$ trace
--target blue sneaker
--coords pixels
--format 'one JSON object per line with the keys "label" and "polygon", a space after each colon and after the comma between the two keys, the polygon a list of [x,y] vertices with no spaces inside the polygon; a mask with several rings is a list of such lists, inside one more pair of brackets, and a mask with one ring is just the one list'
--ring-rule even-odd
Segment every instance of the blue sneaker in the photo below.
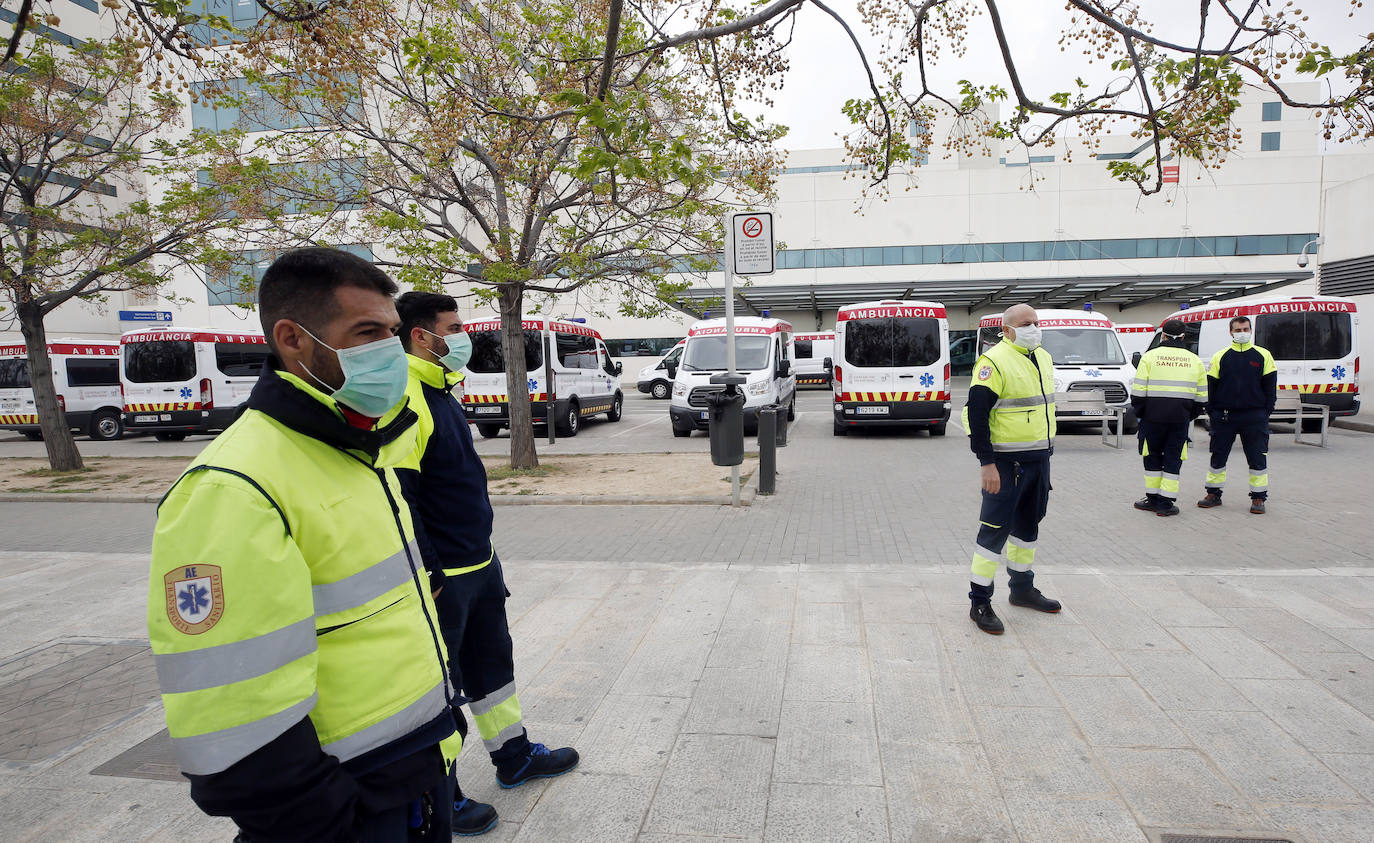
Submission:
{"label": "blue sneaker", "polygon": [[551,750],[541,743],[531,743],[525,754],[497,766],[496,777],[500,786],[506,789],[514,788],[532,779],[556,777],[574,768],[579,763],[580,758],[576,750],[570,747]]}
{"label": "blue sneaker", "polygon": [[498,822],[498,815],[494,806],[463,797],[453,803],[452,831],[455,836],[476,836],[484,834],[496,826]]}

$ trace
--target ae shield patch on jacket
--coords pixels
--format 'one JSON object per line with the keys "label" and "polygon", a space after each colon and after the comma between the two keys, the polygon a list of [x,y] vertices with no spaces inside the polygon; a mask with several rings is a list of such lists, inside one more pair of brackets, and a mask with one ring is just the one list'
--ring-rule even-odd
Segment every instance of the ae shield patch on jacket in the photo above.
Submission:
{"label": "ae shield patch on jacket", "polygon": [[172,626],[182,633],[193,635],[207,632],[221,619],[225,606],[220,566],[198,563],[177,568],[164,575],[164,581],[167,613]]}

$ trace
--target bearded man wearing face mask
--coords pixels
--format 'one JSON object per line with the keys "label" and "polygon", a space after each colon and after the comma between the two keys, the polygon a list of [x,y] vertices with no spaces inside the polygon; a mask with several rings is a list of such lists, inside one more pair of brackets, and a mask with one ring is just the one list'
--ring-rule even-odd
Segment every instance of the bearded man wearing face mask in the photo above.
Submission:
{"label": "bearded man wearing face mask", "polygon": [[308,247],[285,253],[266,270],[258,293],[262,327],[274,356],[252,391],[243,414],[198,456],[160,503],[153,541],[148,626],[172,746],[196,804],[208,814],[233,818],[245,843],[312,841],[450,841],[448,758],[458,754],[451,690],[431,592],[413,536],[412,521],[392,467],[412,451],[417,415],[405,407],[406,357],[398,339],[393,281],[369,262],[340,250]]}
{"label": "bearded man wearing face mask", "polygon": [[[440,627],[450,654],[450,671],[467,701],[502,788],[514,788],[532,779],[558,776],[577,766],[579,754],[570,747],[551,749],[528,740],[515,687],[513,649],[505,608],[507,593],[502,567],[491,538],[493,518],[484,466],[476,451],[462,405],[451,391],[464,379],[461,371],[471,355],[471,342],[458,315],[456,301],[448,295],[416,291],[401,295],[396,303],[401,319],[401,337],[408,353],[410,405],[420,416],[415,447],[397,469],[404,493],[414,512],[421,552],[437,592]],[[493,807],[467,798],[459,791],[455,794],[454,817],[455,834],[480,834],[494,826],[498,819]]]}
{"label": "bearded man wearing face mask", "polygon": [[1033,565],[1040,522],[1046,513],[1050,486],[1050,460],[1056,430],[1052,357],[1040,345],[1041,332],[1035,310],[1026,304],[1009,307],[1003,314],[1003,340],[983,353],[975,363],[968,401],[963,413],[963,426],[981,466],[982,503],[979,529],[971,566],[970,617],[981,630],[990,634],[1003,634],[1004,625],[991,606],[995,576],[1004,556],[1010,579],[1010,604],[1048,613],[1060,612],[1062,604],[1044,596],[1034,585]]}

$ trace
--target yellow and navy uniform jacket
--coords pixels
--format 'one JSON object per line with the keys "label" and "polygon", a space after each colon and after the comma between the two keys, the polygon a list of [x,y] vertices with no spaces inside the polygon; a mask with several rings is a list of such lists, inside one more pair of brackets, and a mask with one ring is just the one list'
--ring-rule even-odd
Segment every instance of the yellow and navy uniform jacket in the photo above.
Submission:
{"label": "yellow and navy uniform jacket", "polygon": [[1277,399],[1277,372],[1273,358],[1268,350],[1250,343],[1242,345],[1233,342],[1212,356],[1207,373],[1208,379],[1209,411],[1224,410],[1264,410],[1271,414]]}
{"label": "yellow and navy uniform jacket", "polygon": [[1138,418],[1142,421],[1165,424],[1189,423],[1208,402],[1207,370],[1197,355],[1182,346],[1180,343],[1168,342],[1148,351],[1143,355],[1137,368],[1131,390],[1131,401]]}
{"label": "yellow and navy uniform jacket", "polygon": [[410,407],[418,414],[417,433],[413,450],[396,466],[404,495],[414,513],[417,539],[434,588],[446,575],[460,575],[486,566],[491,562],[493,551],[491,539],[493,512],[487,489],[487,477],[483,463],[477,453],[465,414],[452,390],[462,379],[461,373],[447,373],[440,365],[408,354],[410,374],[407,392]]}
{"label": "yellow and navy uniform jacket", "polygon": [[231,817],[252,840],[349,840],[355,816],[405,804],[428,788],[445,764],[438,745],[454,733],[445,655],[437,630],[434,607],[412,538],[410,517],[391,466],[412,448],[415,414],[404,407],[370,431],[350,425],[333,400],[289,373],[268,369],[254,388],[243,415],[200,454],[160,503],[152,548],[148,627],[172,745],[195,802],[209,814]]}
{"label": "yellow and navy uniform jacket", "polygon": [[974,365],[968,402],[963,412],[963,425],[970,438],[970,446],[982,465],[990,464],[996,459],[1014,459],[1022,461],[1045,459],[1052,453],[1056,426],[1054,400],[1053,364],[1051,356],[1041,347],[1029,352],[1004,339],[981,355]]}

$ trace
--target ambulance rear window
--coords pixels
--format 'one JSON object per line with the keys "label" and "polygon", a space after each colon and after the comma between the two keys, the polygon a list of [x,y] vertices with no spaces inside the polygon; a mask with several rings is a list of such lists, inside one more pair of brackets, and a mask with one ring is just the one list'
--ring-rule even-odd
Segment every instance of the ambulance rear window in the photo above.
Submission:
{"label": "ambulance rear window", "polygon": [[[505,373],[505,363],[501,345],[500,331],[468,332],[472,343],[472,354],[467,367],[470,372],[485,374]],[[526,371],[530,372],[540,369],[543,364],[541,331],[525,330],[524,335],[524,344]]]}
{"label": "ambulance rear window", "polygon": [[0,388],[27,388],[31,387],[27,365],[27,360],[23,358],[0,359]]}
{"label": "ambulance rear window", "polygon": [[196,371],[194,345],[191,341],[163,341],[129,343],[123,346],[123,355],[125,376],[134,383],[183,382],[194,378]]}
{"label": "ambulance rear window", "polygon": [[1351,352],[1351,322],[1349,313],[1293,313],[1289,314],[1267,314],[1257,319],[1254,342],[1269,351],[1274,358],[1285,360],[1326,360],[1343,358]]}
{"label": "ambulance rear window", "polygon": [[860,367],[911,367],[932,365],[939,361],[941,352],[939,320],[931,318],[904,318],[850,320],[846,325],[845,359],[852,365]]}
{"label": "ambulance rear window", "polygon": [[112,358],[100,359],[83,359],[71,358],[66,361],[67,385],[73,387],[119,386],[118,361]]}
{"label": "ambulance rear window", "polygon": [[796,359],[810,359],[813,354],[813,348],[812,341],[808,340],[794,340],[794,354]]}

